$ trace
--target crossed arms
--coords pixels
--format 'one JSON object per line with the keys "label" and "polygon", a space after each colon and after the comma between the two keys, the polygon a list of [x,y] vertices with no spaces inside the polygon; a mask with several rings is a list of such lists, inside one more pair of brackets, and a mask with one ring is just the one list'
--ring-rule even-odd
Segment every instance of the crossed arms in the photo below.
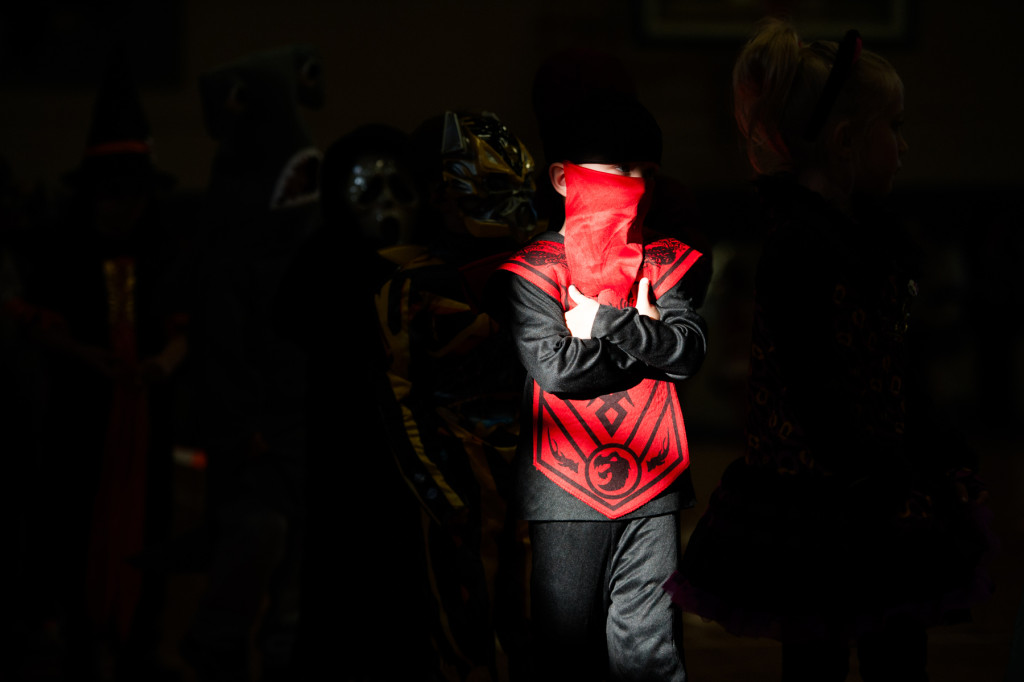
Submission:
{"label": "crossed arms", "polygon": [[691,297],[686,293],[685,277],[656,301],[651,301],[648,284],[642,281],[637,307],[621,309],[600,304],[570,287],[569,294],[576,305],[566,313],[561,303],[520,277],[512,276],[510,286],[510,323],[520,359],[527,371],[546,392],[569,397],[594,396],[628,388],[646,378],[674,381],[685,379],[697,371],[706,352],[706,324],[694,309]]}

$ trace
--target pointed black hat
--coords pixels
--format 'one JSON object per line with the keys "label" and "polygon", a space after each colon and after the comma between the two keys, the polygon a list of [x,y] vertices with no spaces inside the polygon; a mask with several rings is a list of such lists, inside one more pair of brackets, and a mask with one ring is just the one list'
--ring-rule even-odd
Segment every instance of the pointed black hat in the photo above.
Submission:
{"label": "pointed black hat", "polygon": [[65,174],[63,179],[68,185],[80,189],[91,187],[100,181],[115,179],[135,183],[148,187],[168,187],[174,183],[173,176],[154,167],[152,156],[152,142],[149,125],[131,73],[127,52],[123,44],[118,44],[113,51],[95,101],[92,121],[82,162],[78,168]]}

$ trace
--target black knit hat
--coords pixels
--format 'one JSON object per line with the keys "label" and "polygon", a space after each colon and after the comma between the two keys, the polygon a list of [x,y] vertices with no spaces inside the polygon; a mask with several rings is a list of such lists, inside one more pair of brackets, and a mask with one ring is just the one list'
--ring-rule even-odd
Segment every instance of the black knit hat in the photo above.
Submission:
{"label": "black knit hat", "polygon": [[662,132],[652,114],[635,98],[619,93],[604,91],[585,98],[560,116],[550,136],[548,152],[548,162],[567,161],[579,163],[661,162],[662,148]]}
{"label": "black knit hat", "polygon": [[121,44],[114,49],[95,101],[92,121],[82,162],[79,167],[62,176],[65,183],[79,189],[89,188],[102,181],[113,179],[125,180],[147,187],[168,187],[174,183],[173,176],[155,167],[152,160],[152,143],[149,125],[131,74],[126,51]]}

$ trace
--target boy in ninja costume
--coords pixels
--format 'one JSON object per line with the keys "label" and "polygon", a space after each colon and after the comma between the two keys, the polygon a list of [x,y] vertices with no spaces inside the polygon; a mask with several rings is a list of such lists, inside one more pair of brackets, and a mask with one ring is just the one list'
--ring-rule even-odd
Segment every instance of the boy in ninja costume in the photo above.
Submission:
{"label": "boy in ninja costume", "polygon": [[695,273],[704,266],[701,253],[676,240],[646,231],[643,221],[661,154],[661,131],[651,114],[633,99],[606,94],[586,101],[565,122],[549,170],[554,189],[565,198],[566,220],[560,232],[545,232],[500,268],[508,298],[508,323],[527,374],[518,462],[518,501],[523,518],[529,521],[532,547],[531,606],[537,678],[685,680],[681,646],[681,621],[662,585],[676,567],[679,550],[678,510],[694,504],[686,437],[675,382],[695,374],[706,351],[706,326],[692,304],[704,279]]}

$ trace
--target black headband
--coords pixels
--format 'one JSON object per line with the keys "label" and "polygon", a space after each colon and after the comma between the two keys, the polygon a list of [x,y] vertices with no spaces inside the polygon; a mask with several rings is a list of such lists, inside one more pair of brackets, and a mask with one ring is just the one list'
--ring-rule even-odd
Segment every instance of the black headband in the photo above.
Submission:
{"label": "black headband", "polygon": [[851,29],[845,35],[837,50],[836,57],[813,114],[808,123],[804,133],[806,140],[814,140],[821,131],[838,97],[840,90],[848,79],[854,65],[860,57],[862,46],[861,36],[857,30]]}

